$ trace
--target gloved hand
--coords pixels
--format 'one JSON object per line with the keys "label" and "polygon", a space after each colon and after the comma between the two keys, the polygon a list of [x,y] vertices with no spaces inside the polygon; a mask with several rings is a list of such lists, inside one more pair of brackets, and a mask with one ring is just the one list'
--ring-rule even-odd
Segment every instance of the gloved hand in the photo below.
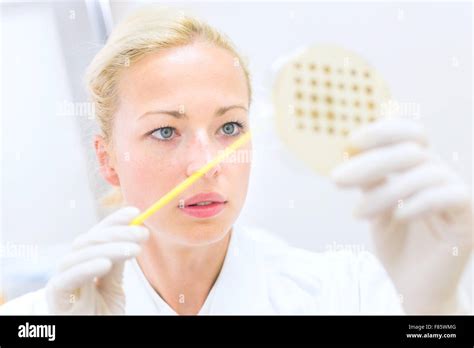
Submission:
{"label": "gloved hand", "polygon": [[458,286],[460,278],[469,259],[473,244],[473,218],[472,203],[468,187],[462,181],[429,147],[425,132],[419,124],[413,121],[400,119],[389,119],[380,121],[355,131],[349,138],[350,148],[356,149],[357,153],[335,169],[332,174],[333,181],[340,187],[359,188],[362,193],[362,200],[356,208],[356,215],[369,221],[376,248],[376,252],[401,294],[406,313],[458,313],[467,310],[459,307]]}
{"label": "gloved hand", "polygon": [[141,249],[140,243],[144,242],[149,237],[149,231],[144,226],[128,226],[131,220],[140,213],[139,209],[134,207],[125,207],[111,214],[96,225],[88,232],[77,237],[74,241],[72,251],[60,264],[58,272],[51,278],[46,287],[46,295],[49,311],[53,314],[123,314],[125,309],[125,297],[122,285],[124,262],[129,259],[137,256]]}

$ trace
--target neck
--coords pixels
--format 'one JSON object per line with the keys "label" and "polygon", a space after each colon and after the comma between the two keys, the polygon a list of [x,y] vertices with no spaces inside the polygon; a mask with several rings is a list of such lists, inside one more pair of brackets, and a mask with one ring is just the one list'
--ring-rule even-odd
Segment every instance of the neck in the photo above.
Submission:
{"label": "neck", "polygon": [[146,277],[152,286],[166,303],[178,314],[197,314],[203,305],[219,274],[223,264],[232,231],[232,229],[225,237],[216,242],[202,246],[186,246],[166,238],[159,233],[151,233],[148,241],[143,247],[143,252],[136,258]]}

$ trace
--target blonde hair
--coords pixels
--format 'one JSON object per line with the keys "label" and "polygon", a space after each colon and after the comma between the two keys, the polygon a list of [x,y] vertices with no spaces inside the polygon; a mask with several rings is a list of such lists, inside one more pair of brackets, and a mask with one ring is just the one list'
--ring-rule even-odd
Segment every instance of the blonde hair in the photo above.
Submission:
{"label": "blonde hair", "polygon": [[[229,38],[195,16],[186,15],[182,12],[174,9],[152,6],[146,6],[131,15],[118,25],[113,31],[104,47],[99,51],[90,64],[86,73],[86,85],[94,106],[100,129],[105,140],[110,143],[112,136],[113,117],[118,104],[117,93],[117,85],[122,71],[148,54],[164,49],[188,45],[198,40],[202,40],[229,51],[233,54],[242,68],[246,78],[250,103],[252,93],[250,76],[246,61],[237,51]],[[103,197],[101,202],[106,208],[124,203],[120,188],[114,187],[107,195]]]}

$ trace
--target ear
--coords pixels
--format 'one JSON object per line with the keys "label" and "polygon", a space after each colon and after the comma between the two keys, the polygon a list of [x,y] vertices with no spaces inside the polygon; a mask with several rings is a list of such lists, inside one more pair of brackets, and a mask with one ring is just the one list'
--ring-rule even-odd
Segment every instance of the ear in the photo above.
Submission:
{"label": "ear", "polygon": [[109,152],[109,149],[105,140],[102,136],[96,135],[94,139],[94,145],[96,153],[100,166],[100,172],[103,178],[110,184],[114,186],[120,186],[120,181],[118,176],[115,170],[115,164],[113,160],[113,154]]}

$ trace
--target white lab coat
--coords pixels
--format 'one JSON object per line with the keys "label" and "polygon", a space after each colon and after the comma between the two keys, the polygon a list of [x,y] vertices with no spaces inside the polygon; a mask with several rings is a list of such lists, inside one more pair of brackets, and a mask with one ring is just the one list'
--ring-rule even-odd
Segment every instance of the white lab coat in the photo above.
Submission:
{"label": "white lab coat", "polygon": [[[315,253],[293,247],[261,230],[253,228],[234,226],[224,264],[218,277],[199,314],[404,314],[399,298],[393,284],[377,259],[369,252],[330,251],[321,253]],[[176,314],[153,289],[134,258],[126,262],[123,281],[126,298],[126,314],[146,315],[165,314]],[[0,314],[26,315],[48,314],[44,288],[19,297],[0,307]]]}

